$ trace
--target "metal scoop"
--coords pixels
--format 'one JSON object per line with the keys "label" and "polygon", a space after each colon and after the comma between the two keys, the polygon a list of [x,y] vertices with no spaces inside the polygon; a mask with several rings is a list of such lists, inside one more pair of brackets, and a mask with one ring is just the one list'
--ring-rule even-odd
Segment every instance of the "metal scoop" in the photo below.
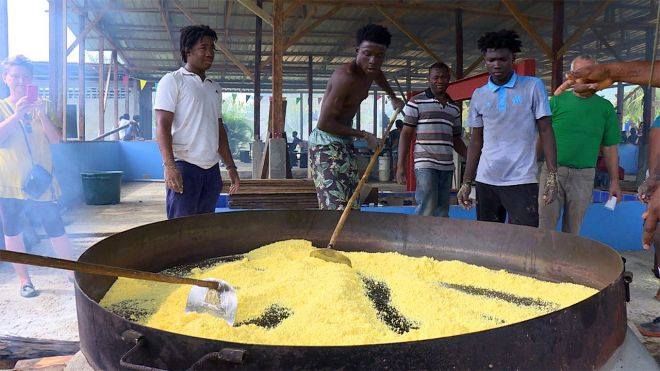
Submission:
{"label": "metal scoop", "polygon": [[176,284],[193,285],[188,297],[186,308],[186,312],[208,313],[214,316],[222,318],[232,327],[234,323],[238,301],[235,289],[225,281],[213,279],[202,280],[172,276],[163,274],[82,262],[67,260],[5,250],[0,250],[0,261],[61,269],[97,275],[129,278],[150,281]]}

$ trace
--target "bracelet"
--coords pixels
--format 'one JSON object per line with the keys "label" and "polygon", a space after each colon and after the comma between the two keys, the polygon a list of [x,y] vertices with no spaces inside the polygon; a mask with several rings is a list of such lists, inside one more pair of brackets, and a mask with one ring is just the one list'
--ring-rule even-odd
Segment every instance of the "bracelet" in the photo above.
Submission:
{"label": "bracelet", "polygon": [[224,168],[226,168],[226,170],[237,170],[237,166],[233,165],[228,165]]}
{"label": "bracelet", "polygon": [[472,187],[476,184],[475,183],[473,180],[464,180],[462,184],[468,185]]}

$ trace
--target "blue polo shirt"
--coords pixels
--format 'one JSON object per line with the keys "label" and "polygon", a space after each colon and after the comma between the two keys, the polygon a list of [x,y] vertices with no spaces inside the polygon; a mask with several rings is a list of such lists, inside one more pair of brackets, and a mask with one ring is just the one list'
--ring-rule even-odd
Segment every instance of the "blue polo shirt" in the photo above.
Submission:
{"label": "blue polo shirt", "polygon": [[515,73],[505,85],[496,85],[489,79],[487,84],[475,90],[471,99],[468,120],[468,127],[483,127],[483,146],[475,180],[482,183],[499,186],[505,186],[537,183],[536,144],[538,132],[535,120],[552,115],[545,87],[542,81],[536,77],[520,76]]}

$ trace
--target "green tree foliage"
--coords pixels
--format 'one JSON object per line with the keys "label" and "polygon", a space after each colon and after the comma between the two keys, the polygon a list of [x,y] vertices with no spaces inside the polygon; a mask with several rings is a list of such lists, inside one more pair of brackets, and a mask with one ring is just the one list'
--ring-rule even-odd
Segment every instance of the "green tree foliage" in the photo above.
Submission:
{"label": "green tree foliage", "polygon": [[223,121],[225,125],[232,154],[237,157],[239,149],[246,148],[252,140],[253,134],[253,130],[251,126],[251,122],[245,116],[243,110],[238,109],[231,104],[228,109],[223,112]]}

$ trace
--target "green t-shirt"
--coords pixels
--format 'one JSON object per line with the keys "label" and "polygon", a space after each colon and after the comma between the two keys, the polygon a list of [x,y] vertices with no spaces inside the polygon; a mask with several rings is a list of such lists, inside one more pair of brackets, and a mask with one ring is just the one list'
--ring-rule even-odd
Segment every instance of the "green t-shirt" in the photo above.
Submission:
{"label": "green t-shirt", "polygon": [[551,98],[550,102],[553,126],[557,147],[557,161],[560,166],[579,168],[591,168],[595,167],[599,151],[601,146],[610,146],[618,144],[620,140],[620,132],[614,107],[609,101],[597,95],[586,98],[579,98],[569,91]]}

